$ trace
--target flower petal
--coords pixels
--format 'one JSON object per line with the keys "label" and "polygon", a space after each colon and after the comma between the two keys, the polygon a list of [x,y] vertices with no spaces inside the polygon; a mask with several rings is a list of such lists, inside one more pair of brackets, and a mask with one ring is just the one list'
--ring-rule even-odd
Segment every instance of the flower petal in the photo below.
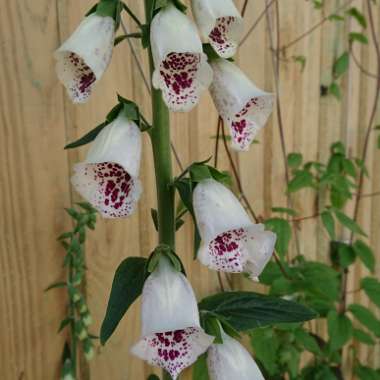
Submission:
{"label": "flower petal", "polygon": [[233,1],[231,0],[192,0],[192,8],[195,19],[204,38],[208,40],[220,57],[229,58],[234,55],[243,32],[243,20]]}
{"label": "flower petal", "polygon": [[89,98],[92,88],[96,81],[100,79],[110,62],[113,50],[115,22],[111,17],[103,17],[93,14],[85,18],[74,32],[54,54],[57,62],[56,69],[58,77],[65,86],[70,97],[74,103],[83,103]]}
{"label": "flower petal", "polygon": [[199,252],[198,259],[205,265],[214,270],[233,273],[248,272],[252,278],[256,277],[260,274],[272,255],[276,238],[273,232],[263,231],[263,225],[250,225],[252,226],[227,231],[219,235],[213,240],[207,244],[203,244]]}
{"label": "flower petal", "polygon": [[207,243],[214,239],[221,233],[231,230],[253,225],[247,213],[234,194],[227,187],[212,179],[208,179],[200,182],[196,187],[193,194],[193,204],[198,228],[203,242]]}
{"label": "flower petal", "polygon": [[245,380],[265,380],[260,370],[250,354],[239,342],[222,332],[223,344],[215,344],[210,347],[208,351],[207,360],[210,380],[230,380],[234,379]]}
{"label": "flower petal", "polygon": [[147,336],[157,332],[177,330],[183,329],[189,326],[200,327],[198,306],[194,292],[187,278],[181,273],[175,270],[169,261],[165,257],[161,257],[160,261],[154,272],[148,278],[145,282],[142,294],[141,310],[142,320],[142,335]]}
{"label": "flower petal", "polygon": [[119,164],[112,162],[104,162],[102,163],[79,163],[74,166],[74,174],[71,180],[73,185],[76,190],[100,212],[103,217],[108,218],[115,218],[126,217],[133,213],[134,210],[141,193],[141,185],[138,179],[130,176],[128,172]]}
{"label": "flower petal", "polygon": [[180,372],[195,362],[198,357],[207,350],[214,339],[214,337],[207,335],[200,327],[189,327],[184,329],[157,333],[143,337],[131,350],[133,354],[153,365],[159,366],[169,372],[174,380],[177,378]]}
{"label": "flower petal", "polygon": [[220,59],[212,62],[212,67],[214,71],[214,78],[210,87],[210,91],[214,102],[218,112],[230,129],[233,143],[232,147],[237,150],[244,151],[248,150],[253,140],[258,132],[266,123],[272,111],[274,98],[272,94],[263,91],[257,88],[241,70],[235,65],[225,60]]}
{"label": "flower petal", "polygon": [[170,110],[180,112],[186,112],[192,109],[198,102],[201,94],[210,84],[212,80],[212,72],[211,68],[208,64],[206,55],[203,53],[202,44],[195,25],[189,18],[177,9],[174,5],[171,4],[159,11],[152,21],[150,37],[155,70],[153,74],[152,81],[154,88],[162,90],[164,99]]}

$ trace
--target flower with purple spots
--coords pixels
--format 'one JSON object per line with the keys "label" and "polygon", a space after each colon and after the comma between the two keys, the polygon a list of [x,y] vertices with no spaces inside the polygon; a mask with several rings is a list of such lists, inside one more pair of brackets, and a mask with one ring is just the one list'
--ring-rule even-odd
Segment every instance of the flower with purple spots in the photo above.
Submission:
{"label": "flower with purple spots", "polygon": [[232,147],[239,151],[247,151],[259,130],[264,127],[272,111],[273,105],[273,94],[265,92],[257,88],[243,72],[234,64],[226,60],[218,59],[211,62],[214,73],[214,78],[210,87],[210,91],[215,105],[219,114],[223,120],[229,127],[232,139]]}
{"label": "flower with purple spots", "polygon": [[101,131],[92,144],[85,161],[75,165],[72,180],[73,187],[106,218],[115,218],[126,217],[133,213],[141,192],[141,185],[138,179],[141,155],[141,132],[137,125],[121,112],[118,117]]}
{"label": "flower with purple spots", "polygon": [[212,80],[212,71],[207,61],[207,56],[203,53],[201,41],[194,24],[189,18],[177,9],[174,5],[170,4],[159,12],[154,18],[151,24],[151,30],[150,37],[153,59],[155,68],[152,79],[153,86],[157,89],[161,89],[164,100],[171,111],[184,112],[190,111],[198,102],[202,92],[208,88]]}
{"label": "flower with purple spots", "polygon": [[223,343],[219,344],[213,344],[209,349],[207,355],[207,363],[210,380],[229,380],[233,379],[246,380],[265,380],[260,370],[249,352],[236,340],[232,338],[221,330],[221,334]]}
{"label": "flower with purple spots", "polygon": [[196,187],[193,194],[193,205],[198,229],[202,239],[201,246],[198,252],[198,258],[201,263],[214,270],[233,273],[247,272],[252,279],[256,280],[272,256],[276,240],[276,236],[272,231],[265,231],[263,224],[253,224],[247,213],[233,193],[223,185],[211,178],[200,182]]}
{"label": "flower with purple spots", "polygon": [[132,353],[150,364],[165,369],[175,380],[182,370],[193,364],[201,354],[205,353],[215,338],[206,334],[200,326],[198,306],[194,293],[189,282],[183,274],[175,270],[167,258],[162,256],[158,265],[154,272],[149,276],[144,285],[142,296],[142,336],[139,342],[133,346]]}
{"label": "flower with purple spots", "polygon": [[68,94],[74,103],[83,103],[87,101],[95,84],[102,76],[109,64],[111,59],[113,48],[115,32],[115,20],[111,17],[104,17],[94,13],[85,18],[70,37],[64,42],[54,55],[57,62],[56,67],[57,75],[66,88]]}
{"label": "flower with purple spots", "polygon": [[235,54],[243,32],[243,20],[233,1],[231,0],[192,0],[192,7],[196,22],[200,30],[202,35],[211,45],[220,57],[229,58]]}

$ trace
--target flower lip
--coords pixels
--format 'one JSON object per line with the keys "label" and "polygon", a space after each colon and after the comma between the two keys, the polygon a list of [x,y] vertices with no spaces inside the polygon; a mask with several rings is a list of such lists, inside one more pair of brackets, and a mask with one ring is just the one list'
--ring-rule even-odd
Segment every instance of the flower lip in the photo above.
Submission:
{"label": "flower lip", "polygon": [[154,18],[151,25],[151,35],[150,33],[153,59],[155,68],[152,79],[153,86],[158,89],[162,89],[164,100],[170,109],[177,112],[186,112],[192,109],[198,102],[201,94],[210,84],[212,80],[212,71],[207,62],[207,56],[203,53],[201,41],[197,33],[196,27],[190,19],[171,4],[160,11]]}
{"label": "flower lip", "polygon": [[177,378],[180,372],[195,362],[199,355],[205,352],[213,341],[214,337],[208,335],[199,327],[195,327],[191,326],[183,329],[171,331],[160,332],[145,336],[135,345],[131,349],[132,353],[144,360],[148,361],[149,364],[158,366],[168,371],[173,379]]}
{"label": "flower lip", "polygon": [[234,149],[242,151],[248,150],[253,140],[260,129],[264,127],[272,111],[274,99],[273,94],[263,91],[256,87],[244,73],[235,65],[223,59],[219,59],[212,62],[211,65],[214,71],[214,80],[210,87],[210,91],[214,102],[218,112],[230,129],[232,138],[232,145]]}
{"label": "flower lip", "polygon": [[115,21],[110,17],[103,17],[96,14],[91,14],[84,19],[73,33],[54,54],[54,56],[57,62],[56,67],[58,77],[65,86],[70,97],[74,103],[84,103],[89,97],[96,81],[100,79],[110,62],[112,54],[115,30]]}

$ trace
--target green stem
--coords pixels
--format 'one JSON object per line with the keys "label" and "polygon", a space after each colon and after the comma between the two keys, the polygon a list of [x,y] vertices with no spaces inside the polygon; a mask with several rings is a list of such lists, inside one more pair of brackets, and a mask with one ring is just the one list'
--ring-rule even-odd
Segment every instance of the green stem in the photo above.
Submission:
{"label": "green stem", "polygon": [[[172,171],[170,136],[170,128],[169,111],[162,97],[161,91],[153,88],[151,94],[152,100],[153,127],[150,133],[153,151],[156,181],[158,217],[159,243],[168,245],[175,251],[175,216],[174,189],[171,185],[173,180]],[[152,14],[152,10],[155,0],[145,0],[146,23],[150,26]],[[153,75],[154,67],[151,48],[149,47],[150,74]],[[163,369],[163,380],[172,380],[170,375]]]}
{"label": "green stem", "polygon": [[[154,160],[157,193],[158,215],[159,243],[169,245],[174,251],[175,247],[175,218],[174,195],[174,190],[171,186],[173,180],[172,175],[171,149],[170,142],[170,132],[169,111],[162,98],[161,90],[152,89],[152,101],[153,127],[150,133],[152,144]],[[145,4],[147,23],[150,24],[151,20],[151,11],[154,0],[145,0]],[[149,47],[150,71],[152,76],[154,68],[151,49]]]}

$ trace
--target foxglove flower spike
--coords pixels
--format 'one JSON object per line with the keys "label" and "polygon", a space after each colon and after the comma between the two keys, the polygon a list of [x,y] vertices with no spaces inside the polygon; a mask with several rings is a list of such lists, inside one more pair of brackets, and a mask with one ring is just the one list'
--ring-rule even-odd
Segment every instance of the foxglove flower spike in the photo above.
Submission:
{"label": "foxglove flower spike", "polygon": [[237,150],[242,151],[247,151],[259,130],[265,125],[272,111],[274,98],[273,94],[265,92],[257,88],[243,72],[234,64],[228,61],[222,59],[212,60],[211,66],[214,72],[214,78],[210,87],[210,91],[214,102],[219,114],[230,129],[232,140],[232,147]]}
{"label": "foxglove flower spike", "polygon": [[196,299],[190,284],[183,274],[175,270],[167,258],[162,256],[156,269],[145,282],[142,295],[142,338],[132,349],[132,353],[151,364],[165,369],[175,380],[181,371],[195,362],[198,356],[205,352],[215,338],[207,335],[200,326],[198,307]]}
{"label": "foxglove flower spike", "polygon": [[230,58],[235,54],[241,37],[243,32],[243,20],[232,0],[192,0],[192,7],[195,18],[202,35],[212,46],[221,58]]}
{"label": "foxglove flower spike", "polygon": [[141,192],[141,185],[138,179],[141,155],[141,132],[137,125],[126,117],[121,111],[116,119],[106,126],[93,141],[85,161],[74,166],[74,174],[71,181],[75,189],[106,218],[115,218],[126,217],[133,213]]}
{"label": "foxglove flower spike", "polygon": [[62,45],[54,54],[56,61],[56,69],[58,77],[65,86],[69,96],[74,103],[83,103],[87,101],[95,84],[102,76],[109,64],[111,59],[113,48],[115,32],[115,22],[113,18],[108,16],[104,17],[96,13],[92,13],[83,20],[74,32]]}
{"label": "foxglove flower spike", "polygon": [[276,240],[276,234],[265,230],[263,225],[252,223],[247,213],[233,193],[223,185],[212,179],[207,179],[199,183],[196,187],[193,194],[193,205],[199,232],[202,240],[198,255],[198,259],[205,265],[214,270],[233,273],[247,272],[252,279],[256,279],[260,274],[271,257]]}
{"label": "foxglove flower spike", "polygon": [[198,103],[201,93],[208,88],[212,80],[212,71],[207,61],[207,56],[203,53],[201,41],[199,37],[195,26],[189,18],[177,9],[174,5],[170,4],[159,12],[154,18],[151,25],[150,39],[155,70],[153,74],[152,81],[154,88],[162,90],[164,100],[170,110],[180,112],[185,112],[189,111]]}

